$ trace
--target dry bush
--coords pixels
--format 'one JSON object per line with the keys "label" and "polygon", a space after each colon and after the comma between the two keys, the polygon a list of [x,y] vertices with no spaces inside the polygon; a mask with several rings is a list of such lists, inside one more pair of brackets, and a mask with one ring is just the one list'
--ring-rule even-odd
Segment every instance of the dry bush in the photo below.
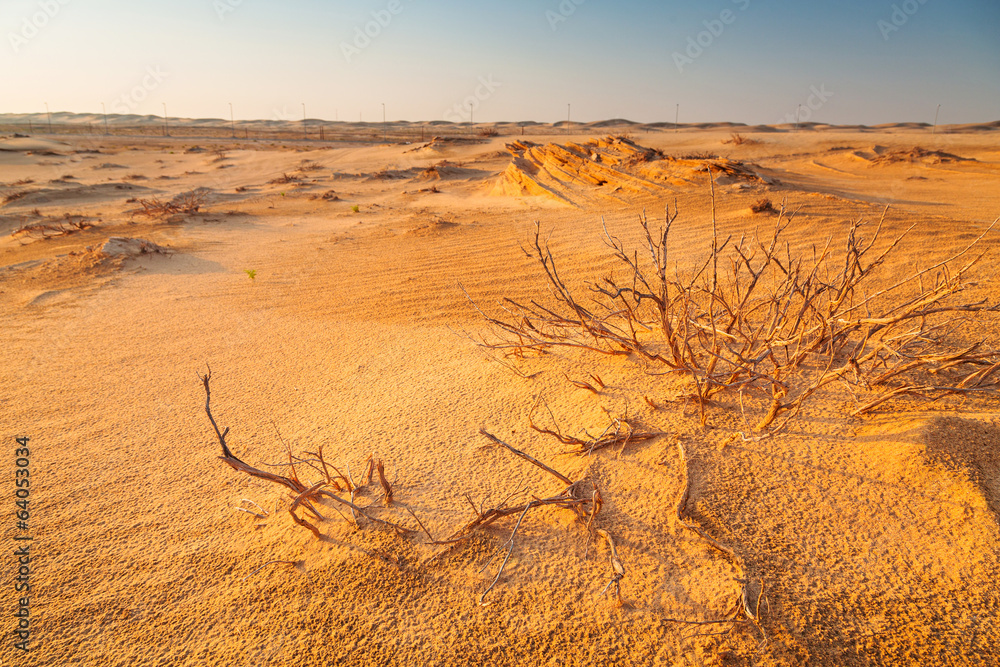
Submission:
{"label": "dry bush", "polygon": [[206,201],[207,193],[204,189],[197,189],[179,195],[168,201],[164,201],[157,198],[143,199],[138,199],[138,203],[142,206],[142,210],[137,212],[150,217],[164,217],[177,214],[192,214],[197,213]]}
{"label": "dry bush", "polygon": [[[770,236],[720,239],[714,231],[705,255],[686,276],[671,267],[670,231],[678,210],[656,227],[644,215],[639,221],[644,239],[641,249],[629,248],[605,228],[605,241],[625,278],[610,275],[589,286],[589,298],[584,299],[562,279],[553,256],[537,225],[530,253],[540,263],[552,291],[553,301],[502,299],[503,315],[491,316],[474,303],[495,334],[478,344],[516,356],[559,346],[630,358],[657,374],[680,374],[692,383],[691,395],[706,423],[706,409],[721,392],[738,394],[748,430],[777,432],[796,416],[804,402],[833,381],[847,381],[869,398],[852,414],[861,414],[894,397],[905,394],[931,398],[997,389],[1000,352],[982,343],[960,349],[949,334],[973,313],[996,312],[1000,306],[964,300],[970,271],[984,256],[972,252],[996,222],[959,254],[893,281],[887,288],[875,283],[874,275],[910,230],[878,249],[885,212],[866,240],[869,223],[854,220],[839,253],[831,239],[808,254],[793,255],[783,236],[791,220],[782,206]],[[744,395],[768,397],[744,406]]]}
{"label": "dry bush", "polygon": [[754,213],[778,213],[778,210],[773,205],[770,199],[766,198],[761,198],[751,205],[750,209]]}
{"label": "dry bush", "polygon": [[22,198],[31,192],[27,190],[21,190],[8,193],[4,195],[3,202],[5,204],[10,203],[17,200]]}
{"label": "dry bush", "polygon": [[303,159],[298,166],[298,170],[302,172],[315,171],[323,170],[323,166],[311,160],[307,159]]}
{"label": "dry bush", "polygon": [[25,224],[11,232],[12,237],[25,237],[39,239],[45,239],[67,235],[94,227],[93,223],[85,216],[73,215],[66,213],[63,220],[54,223],[44,222]]}
{"label": "dry bush", "polygon": [[302,180],[301,176],[294,174],[283,173],[282,176],[273,179],[267,182],[270,184],[287,184],[298,183]]}
{"label": "dry bush", "polygon": [[486,138],[499,136],[499,131],[495,128],[491,127],[487,127],[479,130],[478,134],[482,137],[486,137]]}
{"label": "dry bush", "polygon": [[722,144],[745,145],[753,145],[762,143],[758,140],[746,137],[738,133],[732,133],[729,139],[723,141]]}

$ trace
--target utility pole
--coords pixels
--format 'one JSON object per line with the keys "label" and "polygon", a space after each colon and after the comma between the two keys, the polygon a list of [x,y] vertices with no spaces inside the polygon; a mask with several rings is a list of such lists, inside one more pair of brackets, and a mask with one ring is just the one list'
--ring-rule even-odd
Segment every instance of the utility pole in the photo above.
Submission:
{"label": "utility pole", "polygon": [[301,103],[303,111],[303,139],[307,139],[306,115],[306,110],[304,102]]}
{"label": "utility pole", "polygon": [[679,103],[677,103],[675,109],[675,134],[678,130],[679,112]]}
{"label": "utility pole", "polygon": [[567,122],[571,121],[570,120],[571,103],[570,105],[570,103],[567,103]]}
{"label": "utility pole", "polygon": [[802,107],[800,103],[797,107],[796,112],[796,118],[794,127],[797,131],[799,127],[799,123],[800,111]]}
{"label": "utility pole", "polygon": [[105,132],[106,135],[109,135],[107,115],[106,110],[105,104],[106,103],[102,102],[102,112],[104,120]]}
{"label": "utility pole", "polygon": [[932,128],[932,134],[936,134],[936,127],[938,120],[938,115],[941,107],[940,103],[937,107],[935,114],[933,127]]}
{"label": "utility pole", "polygon": [[168,124],[167,117],[167,111],[165,102],[162,102],[164,114],[164,137],[169,136]]}
{"label": "utility pole", "polygon": [[230,101],[229,104],[231,115],[231,120],[232,136],[235,140],[236,136],[235,125],[234,117],[233,106]]}
{"label": "utility pole", "polygon": [[51,135],[52,131],[51,114],[50,115],[49,106],[47,102],[45,104],[47,117],[48,129],[48,130]]}

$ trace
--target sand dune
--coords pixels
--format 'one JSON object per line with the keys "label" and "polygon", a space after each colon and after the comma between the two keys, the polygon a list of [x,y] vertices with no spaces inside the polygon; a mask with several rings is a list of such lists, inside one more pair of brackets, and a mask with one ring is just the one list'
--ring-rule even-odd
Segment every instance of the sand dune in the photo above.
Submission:
{"label": "sand dune", "polygon": [[[632,137],[610,136],[605,125],[535,126],[533,136],[432,136],[413,143],[273,141],[210,138],[91,136],[0,138],[0,233],[2,431],[31,437],[32,616],[38,644],[18,665],[249,664],[482,664],[983,665],[997,663],[1000,548],[1000,397],[990,392],[928,402],[902,394],[864,416],[851,417],[867,390],[848,376],[817,393],[787,431],[773,438],[749,439],[742,414],[770,397],[718,395],[703,429],[683,380],[622,356],[597,357],[569,347],[520,357],[476,346],[489,327],[465,295],[494,316],[513,301],[552,303],[543,268],[527,256],[537,221],[566,283],[579,293],[621,268],[609,258],[604,229],[644,256],[649,252],[637,216],[681,212],[671,230],[670,272],[695,268],[714,240],[755,238],[774,227],[774,214],[750,212],[763,199],[797,212],[786,230],[787,252],[798,257],[844,244],[852,220],[885,218],[882,244],[915,225],[878,275],[875,288],[962,250],[1000,214],[1000,159],[990,125],[935,135],[915,124],[799,132],[715,123],[683,127],[623,125]],[[354,495],[370,516],[414,530],[405,538],[327,499],[314,504],[319,537],[291,520],[289,489],[226,466],[198,375],[211,366],[212,411],[234,455],[249,464],[286,476],[289,450],[308,460],[293,471],[305,486],[327,480],[315,453],[360,484],[369,459],[382,460],[395,498],[387,506],[377,474]],[[481,606],[519,516],[507,516],[455,548],[439,543],[487,509],[560,494],[567,485],[484,437],[480,428],[602,494],[596,525],[611,536],[623,575],[617,602],[613,553],[569,507],[534,507],[519,526],[506,569]],[[533,422],[575,437],[601,434],[623,416],[651,438],[582,455],[530,427]],[[998,314],[986,312],[947,332],[957,346],[997,340]],[[761,601],[759,624],[684,624],[720,620],[740,601],[744,576]],[[994,264],[982,263],[968,279],[971,300],[1000,301]],[[676,509],[687,482],[686,517],[736,556],[729,557],[683,524]],[[981,242],[995,259],[1000,231]],[[724,143],[735,130],[754,142]]]}

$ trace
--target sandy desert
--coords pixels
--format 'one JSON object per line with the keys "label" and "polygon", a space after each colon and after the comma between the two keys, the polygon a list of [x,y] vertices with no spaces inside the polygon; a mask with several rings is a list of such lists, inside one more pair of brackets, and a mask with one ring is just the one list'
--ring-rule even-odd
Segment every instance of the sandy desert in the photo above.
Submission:
{"label": "sandy desert", "polygon": [[[32,652],[22,657],[4,645],[4,665],[1000,665],[1000,402],[996,393],[1000,281],[1000,170],[1000,124],[837,126],[644,125],[608,122],[426,128],[423,142],[410,127],[345,124],[331,137],[196,136],[131,133],[5,132],[0,141],[0,392],[4,479],[13,486],[15,437],[30,438],[30,537]],[[782,223],[780,257],[813,259],[828,245],[839,259],[855,223],[879,254],[909,230],[855,296],[859,300],[929,268],[903,291],[962,283],[950,302],[976,306],[927,325],[947,348],[912,386],[844,372],[763,431],[753,426],[772,398],[749,376],[744,389],[705,398],[686,374],[635,353],[603,354],[584,345],[504,345],[489,317],[532,328],[514,303],[558,311],[562,304],[533,249],[536,226],[566,288],[590,305],[603,278],[634,287],[608,240],[617,239],[636,262],[647,261],[641,215],[656,228],[672,215],[667,266],[675,276],[692,276],[714,247],[761,249]],[[959,354],[978,375],[953,391],[910,389],[943,385]],[[832,368],[821,348],[803,361],[803,378]],[[205,410],[208,369],[215,430]],[[17,596],[5,585],[4,608],[16,609]],[[657,350],[653,327],[635,334]]]}

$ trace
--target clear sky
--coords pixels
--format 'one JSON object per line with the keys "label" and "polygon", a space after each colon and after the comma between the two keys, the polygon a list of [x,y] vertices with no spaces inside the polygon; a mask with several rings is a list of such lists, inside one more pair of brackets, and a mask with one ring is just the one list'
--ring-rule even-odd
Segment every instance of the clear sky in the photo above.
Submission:
{"label": "clear sky", "polygon": [[237,119],[301,119],[303,102],[309,118],[381,121],[383,103],[389,120],[468,120],[471,108],[475,121],[561,120],[590,121],[621,117],[643,122],[672,121],[679,104],[681,122],[720,121],[773,124],[792,118],[801,104],[801,119],[842,124],[912,121],[932,122],[939,103],[941,124],[1000,120],[1000,0],[986,0],[550,0],[3,0],[0,4],[0,112],[72,111],[121,113],[162,114],[164,102],[169,116],[228,118],[231,102]]}

